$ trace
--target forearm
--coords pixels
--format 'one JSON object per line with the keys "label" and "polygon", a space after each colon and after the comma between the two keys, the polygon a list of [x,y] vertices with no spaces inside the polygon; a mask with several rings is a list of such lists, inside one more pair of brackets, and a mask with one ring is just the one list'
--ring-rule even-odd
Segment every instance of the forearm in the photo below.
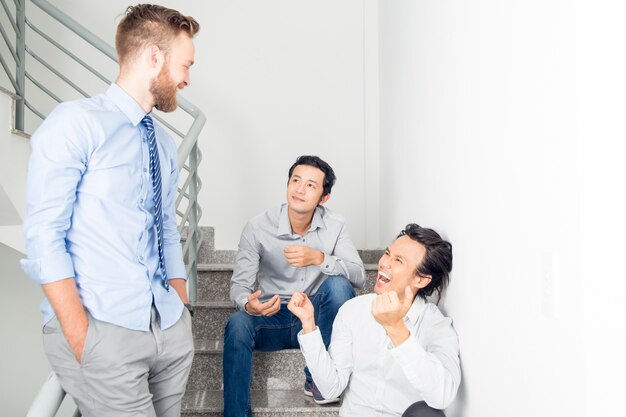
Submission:
{"label": "forearm", "polygon": [[384,326],[387,335],[391,341],[394,347],[397,347],[407,340],[410,336],[410,332],[404,323],[405,322],[401,322],[397,324],[392,326]]}
{"label": "forearm", "polygon": [[317,328],[314,318],[315,317],[311,317],[311,318],[303,320],[301,320],[302,326],[303,334],[308,334],[316,330]]}
{"label": "forearm", "polygon": [[181,300],[184,304],[188,304],[189,302],[187,294],[186,281],[185,279],[179,278],[174,278],[169,280],[169,282],[170,286],[174,288],[178,294]]}
{"label": "forearm", "polygon": [[43,290],[54,311],[57,318],[63,330],[65,336],[72,346],[72,340],[77,337],[86,334],[88,326],[88,317],[80,298],[74,278],[68,278],[51,283],[42,285]]}

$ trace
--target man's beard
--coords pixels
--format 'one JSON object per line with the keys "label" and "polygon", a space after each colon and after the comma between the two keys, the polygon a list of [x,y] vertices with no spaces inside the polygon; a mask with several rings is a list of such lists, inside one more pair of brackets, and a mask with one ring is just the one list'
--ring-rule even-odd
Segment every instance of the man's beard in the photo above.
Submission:
{"label": "man's beard", "polygon": [[169,70],[166,64],[164,65],[158,76],[152,83],[149,90],[153,97],[154,101],[154,107],[159,110],[165,112],[171,112],[177,109],[177,100],[176,95],[178,88],[171,80]]}

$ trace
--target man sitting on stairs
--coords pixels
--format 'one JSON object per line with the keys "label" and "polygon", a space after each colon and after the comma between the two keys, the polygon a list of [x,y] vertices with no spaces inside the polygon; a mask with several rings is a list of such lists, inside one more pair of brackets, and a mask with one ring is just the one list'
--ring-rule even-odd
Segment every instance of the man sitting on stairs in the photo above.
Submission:
{"label": "man sitting on stairs", "polygon": [[298,339],[308,367],[322,395],[330,397],[337,396],[346,390],[340,413],[342,417],[385,416],[422,417],[444,417],[442,410],[451,403],[457,392],[461,378],[458,338],[449,318],[444,317],[435,304],[425,301],[435,290],[440,295],[447,285],[452,264],[452,252],[450,243],[444,240],[435,231],[410,223],[386,250],[378,264],[379,270],[373,294],[362,295],[349,301],[342,306],[335,320],[330,348],[322,339],[316,325],[317,317],[316,306],[304,292],[295,292],[288,305],[289,310],[302,321],[302,329]]}
{"label": "man sitting on stairs", "polygon": [[[355,296],[353,287],[361,288],[365,281],[364,266],[349,236],[342,218],[322,205],[328,201],[336,178],[333,169],[319,157],[306,155],[299,157],[289,170],[287,188],[287,203],[252,218],[244,228],[240,241],[231,281],[230,298],[239,310],[230,317],[225,329],[223,365],[224,379],[224,417],[251,416],[250,391],[252,376],[253,350],[271,351],[298,347],[297,335],[301,328],[300,322],[287,308],[287,302],[295,291],[306,293],[315,307],[315,319],[319,326],[323,343],[329,345],[334,318],[342,304]],[[306,378],[304,391],[318,403],[323,404],[339,401],[336,397],[321,397],[309,373],[305,367]],[[257,278],[258,290],[253,292]]]}

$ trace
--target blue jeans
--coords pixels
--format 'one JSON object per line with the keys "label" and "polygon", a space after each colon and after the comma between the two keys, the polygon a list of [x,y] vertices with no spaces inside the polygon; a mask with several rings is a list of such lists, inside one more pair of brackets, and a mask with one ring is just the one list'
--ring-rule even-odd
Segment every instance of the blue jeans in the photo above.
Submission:
{"label": "blue jeans", "polygon": [[[302,327],[300,320],[289,311],[286,304],[282,304],[280,311],[270,317],[250,315],[243,311],[239,311],[231,315],[225,328],[223,362],[224,390],[224,417],[251,417],[250,390],[252,375],[253,353],[255,349],[261,351],[273,351],[291,348],[299,348],[297,336]],[[326,349],[330,343],[333,322],[339,309],[344,302],[354,297],[355,293],[349,281],[344,276],[331,276],[326,279],[315,294],[310,297],[315,309],[315,321],[320,330]],[[306,379],[311,380],[310,372],[305,368]]]}

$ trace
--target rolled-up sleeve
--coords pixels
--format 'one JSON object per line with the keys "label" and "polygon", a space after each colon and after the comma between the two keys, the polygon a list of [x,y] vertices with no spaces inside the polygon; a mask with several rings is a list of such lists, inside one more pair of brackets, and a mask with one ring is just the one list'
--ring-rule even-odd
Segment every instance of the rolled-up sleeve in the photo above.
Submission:
{"label": "rolled-up sleeve", "polygon": [[[90,149],[90,143],[83,115],[61,104],[50,115],[31,139],[32,152],[29,163],[27,182],[26,218],[24,224],[24,232],[26,243],[27,258],[21,261],[22,268],[31,279],[40,284],[45,284],[68,278],[74,277],[74,267],[66,246],[67,231],[70,227],[77,187],[85,170]],[[69,118],[77,122],[70,125],[62,122]]]}

